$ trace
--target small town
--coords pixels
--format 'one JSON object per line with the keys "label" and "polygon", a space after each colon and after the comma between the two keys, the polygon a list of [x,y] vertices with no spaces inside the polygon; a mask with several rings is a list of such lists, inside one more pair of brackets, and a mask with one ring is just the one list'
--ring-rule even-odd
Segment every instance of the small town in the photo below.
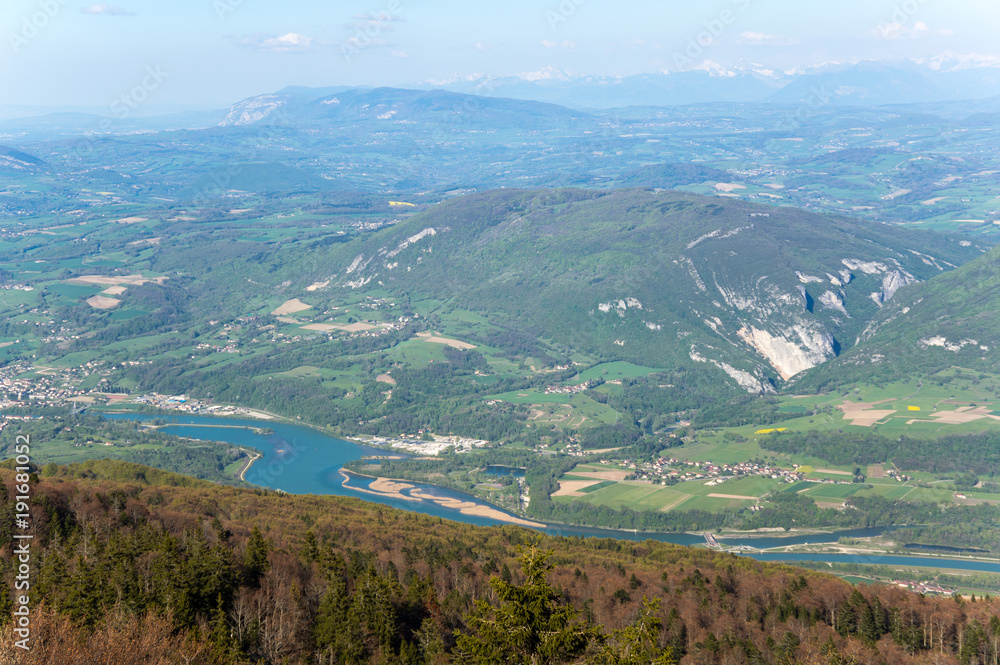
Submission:
{"label": "small town", "polygon": [[429,440],[417,437],[411,437],[403,433],[400,437],[383,437],[377,436],[367,437],[356,439],[361,443],[372,446],[389,448],[406,451],[417,455],[428,456],[438,455],[451,448],[457,453],[468,452],[476,448],[481,448],[489,445],[488,441],[457,436],[440,436],[424,434]]}
{"label": "small town", "polygon": [[[679,481],[714,479],[720,481],[739,476],[763,476],[790,482],[803,480],[805,475],[795,470],[748,462],[733,464],[717,464],[710,461],[697,462],[660,457],[651,462],[638,462],[630,459],[618,460],[601,459],[602,464],[616,465],[621,468],[635,470],[627,479],[632,480],[640,480],[666,484]],[[849,483],[852,481],[839,481],[825,480],[817,482],[840,483]]]}
{"label": "small town", "polygon": [[921,594],[954,595],[957,591],[953,589],[947,589],[932,581],[925,581],[919,582],[904,580],[892,580],[890,583],[901,588],[910,590]]}

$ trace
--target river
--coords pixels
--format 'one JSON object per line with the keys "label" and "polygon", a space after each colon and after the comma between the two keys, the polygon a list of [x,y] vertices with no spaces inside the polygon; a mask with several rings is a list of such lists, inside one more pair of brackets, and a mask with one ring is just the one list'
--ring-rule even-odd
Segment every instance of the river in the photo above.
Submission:
{"label": "river", "polygon": [[[393,453],[335,438],[308,427],[288,424],[203,416],[156,416],[125,414],[103,414],[108,419],[125,419],[146,422],[159,418],[166,421],[169,434],[196,439],[221,441],[262,450],[264,456],[252,465],[245,477],[248,482],[293,494],[325,494],[355,497],[399,508],[481,526],[503,524],[500,520],[463,513],[431,501],[396,498],[367,492],[372,479],[352,474],[345,488],[345,475],[340,472],[344,464],[368,455],[383,456]],[[966,558],[913,556],[808,554],[804,553],[749,552],[740,554],[764,561],[816,561],[940,567],[977,571],[1000,572],[1000,564]],[[875,528],[803,535],[718,538],[725,547],[749,546],[760,549],[792,545],[836,542],[840,537],[865,537],[879,535],[885,529]],[[701,536],[682,533],[649,533],[550,524],[539,530],[557,536],[602,537],[640,541],[649,539],[689,546],[706,543]],[[495,508],[490,505],[466,494],[431,485],[407,481],[424,495],[451,498]],[[274,433],[263,435],[257,433],[257,428],[269,427]]]}

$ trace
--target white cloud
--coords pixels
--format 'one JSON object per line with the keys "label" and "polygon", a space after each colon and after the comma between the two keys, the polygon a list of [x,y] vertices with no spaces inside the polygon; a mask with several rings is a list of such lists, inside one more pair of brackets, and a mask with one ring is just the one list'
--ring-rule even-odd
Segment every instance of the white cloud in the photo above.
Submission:
{"label": "white cloud", "polygon": [[[897,22],[883,24],[874,29],[872,33],[881,38],[887,40],[912,39],[921,38],[931,34],[931,32],[927,24],[922,21],[917,21],[912,28]],[[952,31],[938,31],[938,34],[945,34]]]}
{"label": "white cloud", "polygon": [[408,51],[402,50],[391,50],[390,55],[397,58],[401,58],[406,59],[414,57],[407,52]]}
{"label": "white cloud", "polygon": [[541,45],[546,48],[575,48],[575,43],[567,40],[562,42],[547,40],[542,40]]}
{"label": "white cloud", "polygon": [[798,40],[786,37],[759,32],[750,31],[746,31],[740,34],[740,43],[750,45],[777,46],[789,46],[797,44]]}
{"label": "white cloud", "polygon": [[289,33],[279,36],[272,36],[256,33],[238,40],[238,45],[259,50],[279,53],[286,52],[301,52],[311,50],[320,45],[318,41],[310,37],[297,33]]}
{"label": "white cloud", "polygon": [[105,4],[93,4],[80,8],[81,13],[95,15],[106,15],[121,16],[134,15],[134,13],[117,6]]}
{"label": "white cloud", "polygon": [[493,45],[488,43],[476,42],[474,46],[476,51],[489,51],[493,49]]}

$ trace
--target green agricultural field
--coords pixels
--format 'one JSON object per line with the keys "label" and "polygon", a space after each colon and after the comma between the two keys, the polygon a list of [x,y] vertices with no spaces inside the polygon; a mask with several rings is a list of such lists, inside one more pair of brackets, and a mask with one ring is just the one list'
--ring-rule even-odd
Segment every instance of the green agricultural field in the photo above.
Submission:
{"label": "green agricultural field", "polygon": [[519,404],[570,404],[572,396],[567,394],[546,394],[534,389],[528,389],[521,391],[514,391],[506,393],[488,396],[484,399],[496,400]]}
{"label": "green agricultural field", "polygon": [[576,384],[597,379],[603,379],[607,381],[642,377],[659,372],[663,370],[637,365],[626,362],[619,361],[617,362],[603,363],[590,368],[580,373],[568,381],[568,385]]}
{"label": "green agricultural field", "polygon": [[68,284],[60,282],[55,282],[46,286],[47,291],[71,300],[78,300],[88,298],[99,293],[107,287],[103,286],[92,286],[73,284]]}
{"label": "green agricultural field", "polygon": [[861,489],[863,485],[851,483],[846,485],[840,484],[819,484],[803,492],[808,497],[820,500],[835,499],[844,499],[853,495]]}
{"label": "green agricultural field", "polygon": [[311,366],[302,366],[294,369],[270,375],[277,377],[300,378],[316,378],[329,379],[334,377],[336,373],[332,370],[324,368],[320,368]]}
{"label": "green agricultural field", "polygon": [[14,289],[4,289],[0,291],[0,309],[5,312],[29,305],[34,306],[38,301],[39,292],[37,290],[33,291],[26,291]]}
{"label": "green agricultural field", "polygon": [[531,402],[532,407],[528,421],[531,426],[554,427],[561,430],[570,429],[579,430],[603,424],[614,424],[619,417],[618,413],[606,405],[602,404],[582,395],[572,395],[568,404]]}
{"label": "green agricultural field", "polygon": [[386,352],[385,357],[391,361],[404,363],[414,368],[423,368],[434,362],[445,362],[444,345],[427,342],[415,339],[402,342]]}
{"label": "green agricultural field", "polygon": [[[598,482],[597,484],[582,488],[578,491],[585,493],[591,493],[598,490],[603,489],[612,485],[617,484],[616,481],[612,481],[611,480]],[[568,476],[565,477],[568,479]]]}
{"label": "green agricultural field", "polygon": [[[597,505],[618,508],[626,507],[636,510],[687,510],[698,509],[710,511],[719,511],[752,505],[756,499],[780,486],[779,482],[768,478],[749,477],[730,480],[717,485],[708,485],[706,480],[684,482],[670,486],[665,486],[635,481],[602,481],[580,491],[587,495],[573,499]],[[599,465],[581,465],[575,468],[580,471],[598,471],[609,468]],[[571,473],[564,476],[559,480],[587,479]],[[555,497],[563,500],[570,497]]]}
{"label": "green agricultural field", "polygon": [[579,471],[594,472],[606,471],[610,470],[617,471],[622,471],[621,467],[613,464],[604,464],[596,462],[580,464],[574,468]]}
{"label": "green agricultural field", "polygon": [[588,494],[578,499],[592,504],[617,508],[627,507],[639,510],[658,510],[677,501],[684,495],[663,487],[644,483],[623,482],[612,485]]}
{"label": "green agricultural field", "polygon": [[[925,491],[912,485],[896,484],[873,484],[871,488],[863,487],[855,493],[859,496],[877,496],[892,500],[898,500],[906,498],[908,500],[925,500],[938,501],[944,496],[950,497],[950,492],[942,494],[939,490],[933,490]],[[812,491],[808,495],[813,496]]]}
{"label": "green agricultural field", "polygon": [[720,464],[726,463],[731,464],[743,462],[750,459],[771,457],[775,455],[766,451],[756,442],[750,441],[743,443],[720,441],[716,438],[702,442],[703,437],[699,436],[699,443],[689,444],[662,452],[661,455],[687,461],[709,461]]}

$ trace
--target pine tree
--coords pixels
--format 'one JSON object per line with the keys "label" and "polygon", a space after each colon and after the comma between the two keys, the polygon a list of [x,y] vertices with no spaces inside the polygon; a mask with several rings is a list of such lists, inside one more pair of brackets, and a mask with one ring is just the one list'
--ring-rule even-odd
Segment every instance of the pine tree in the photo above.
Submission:
{"label": "pine tree", "polygon": [[481,665],[536,665],[567,662],[584,651],[590,643],[600,637],[598,629],[585,626],[577,617],[577,611],[562,599],[545,578],[553,566],[547,562],[553,551],[540,551],[536,543],[528,548],[519,548],[522,570],[527,578],[523,586],[518,586],[497,577],[491,577],[490,582],[500,603],[495,607],[482,600],[476,602],[476,608],[465,618],[469,632],[456,631],[455,662]]}
{"label": "pine tree", "polygon": [[659,610],[660,599],[650,600],[644,597],[642,611],[634,623],[621,630],[614,630],[603,646],[601,652],[595,661],[595,665],[673,665],[677,663],[671,647],[660,648],[658,644],[663,622],[656,614]]}
{"label": "pine tree", "polygon": [[263,537],[258,527],[254,526],[251,533],[245,552],[243,569],[245,583],[250,586],[255,587],[259,585],[260,578],[268,571],[270,565],[267,558],[270,545]]}

